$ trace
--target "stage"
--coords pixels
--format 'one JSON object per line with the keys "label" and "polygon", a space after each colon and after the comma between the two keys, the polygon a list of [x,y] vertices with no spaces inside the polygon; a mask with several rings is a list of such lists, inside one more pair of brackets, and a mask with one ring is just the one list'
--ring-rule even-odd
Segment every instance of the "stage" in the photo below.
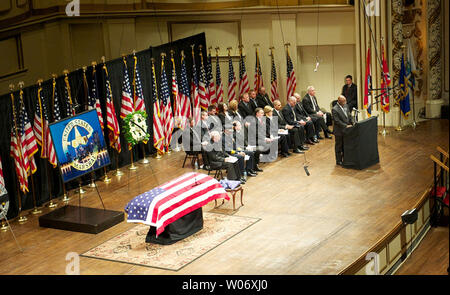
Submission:
{"label": "stage", "polygon": [[[334,140],[323,140],[306,153],[310,175],[306,175],[303,168],[304,156],[294,154],[288,158],[280,158],[273,163],[261,165],[264,171],[254,178],[250,178],[245,185],[244,204],[237,212],[232,212],[232,202],[227,202],[220,209],[222,213],[258,218],[259,222],[210,251],[177,272],[128,264],[81,257],[80,262],[81,274],[256,274],[296,275],[301,274],[337,274],[357,259],[385,235],[399,222],[401,214],[407,209],[411,209],[432,181],[433,165],[428,155],[435,154],[437,145],[448,150],[449,134],[449,120],[432,120],[420,123],[416,130],[409,128],[402,132],[397,132],[390,128],[388,137],[378,136],[380,163],[362,171],[345,169],[335,165],[334,152]],[[38,216],[28,215],[29,221],[23,225],[13,222],[12,226],[24,252],[20,253],[9,231],[0,233],[1,250],[0,255],[0,274],[65,274],[67,252],[82,253],[135,226],[124,222],[96,235],[38,227]],[[106,209],[123,211],[124,207],[132,198],[165,182],[192,170],[189,164],[181,168],[185,152],[174,152],[158,160],[152,158],[149,165],[137,164],[139,170],[131,171],[123,167],[124,176],[119,177],[112,176],[112,182],[108,184],[98,181],[98,188],[102,195]],[[82,206],[102,208],[96,191],[86,187],[87,192],[82,199]],[[218,212],[212,202],[202,208],[204,212]],[[78,196],[72,191],[70,204],[78,205]],[[46,207],[43,214],[50,212]]]}

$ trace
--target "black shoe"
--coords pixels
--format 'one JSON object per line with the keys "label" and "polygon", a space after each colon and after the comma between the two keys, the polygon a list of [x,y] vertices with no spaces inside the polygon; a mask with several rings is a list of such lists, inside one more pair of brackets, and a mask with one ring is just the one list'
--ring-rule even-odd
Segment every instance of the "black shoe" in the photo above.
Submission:
{"label": "black shoe", "polygon": [[261,170],[257,165],[256,168],[254,170],[258,172],[263,172],[262,168]]}
{"label": "black shoe", "polygon": [[316,144],[320,142],[319,139],[315,138],[314,138],[313,142]]}
{"label": "black shoe", "polygon": [[331,136],[327,134],[324,136],[328,139],[332,139],[332,136]]}
{"label": "black shoe", "polygon": [[242,185],[246,183],[244,179],[240,179],[240,184]]}
{"label": "black shoe", "polygon": [[310,145],[314,145],[314,142],[311,140],[309,139],[305,141],[305,143]]}
{"label": "black shoe", "polygon": [[247,172],[247,176],[254,177],[258,176],[256,175],[258,174],[253,173],[249,171]]}
{"label": "black shoe", "polygon": [[325,138],[319,135],[319,136],[316,138],[320,140],[323,139]]}
{"label": "black shoe", "polygon": [[328,129],[326,132],[329,134],[334,134],[333,131],[332,131]]}
{"label": "black shoe", "polygon": [[303,154],[304,152],[298,148],[294,150],[293,149],[293,153],[299,154]]}
{"label": "black shoe", "polygon": [[255,171],[251,169],[249,170],[248,171],[254,174],[258,175],[259,174]]}
{"label": "black shoe", "polygon": [[301,146],[298,148],[302,151],[306,151],[309,150],[309,147],[305,146],[301,145],[303,146]]}
{"label": "black shoe", "polygon": [[336,162],[336,165],[342,166],[344,164],[341,162]]}
{"label": "black shoe", "polygon": [[281,156],[285,158],[289,157],[289,155],[285,153],[281,153]]}

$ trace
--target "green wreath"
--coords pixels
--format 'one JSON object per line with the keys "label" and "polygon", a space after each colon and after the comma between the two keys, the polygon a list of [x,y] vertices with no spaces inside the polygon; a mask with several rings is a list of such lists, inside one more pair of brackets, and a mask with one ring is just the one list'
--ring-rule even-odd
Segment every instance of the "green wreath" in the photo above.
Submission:
{"label": "green wreath", "polygon": [[147,114],[142,111],[136,111],[127,115],[124,119],[124,127],[125,135],[124,133],[125,138],[132,147],[142,141],[145,144],[149,141],[150,135],[147,130],[148,130],[147,121],[146,123]]}

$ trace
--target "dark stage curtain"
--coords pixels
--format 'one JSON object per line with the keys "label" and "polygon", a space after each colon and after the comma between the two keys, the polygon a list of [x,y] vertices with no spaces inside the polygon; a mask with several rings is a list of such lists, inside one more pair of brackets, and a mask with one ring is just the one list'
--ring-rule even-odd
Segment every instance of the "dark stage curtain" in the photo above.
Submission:
{"label": "dark stage curtain", "polygon": [[[131,163],[129,152],[133,152],[133,157],[135,161],[143,157],[143,145],[147,156],[155,153],[157,149],[153,148],[153,101],[151,85],[152,73],[151,58],[155,58],[155,68],[158,89],[161,89],[161,53],[166,53],[165,62],[165,69],[170,90],[172,79],[172,63],[170,59],[170,51],[174,49],[174,57],[179,83],[181,70],[181,51],[184,50],[189,84],[192,77],[192,67],[193,63],[191,45],[195,45],[195,62],[198,70],[200,66],[199,45],[202,45],[202,51],[205,67],[207,60],[205,33],[196,35],[159,46],[150,48],[136,53],[140,77],[148,116],[147,120],[148,130],[151,136],[147,145],[140,144],[130,151],[122,132],[122,119],[120,119],[120,113],[124,67],[123,59],[120,58],[106,62],[116,114],[121,130],[120,138],[122,150],[118,157],[118,166],[122,167]],[[18,187],[13,157],[10,157],[10,146],[12,123],[12,108],[10,94],[0,95],[0,129],[0,153],[2,160],[5,182],[10,198],[10,206],[7,217],[13,218],[18,215]],[[48,159],[40,159],[40,151],[34,155],[38,170],[33,175],[36,198],[38,207],[47,202],[50,195],[54,198],[62,196],[63,192],[63,185],[58,168],[52,168],[48,163]],[[73,105],[79,105],[76,109],[77,113],[87,110],[87,94],[83,82],[83,70],[79,69],[68,74]],[[106,124],[106,103],[105,74],[101,63],[96,66],[97,83],[105,128],[105,139],[109,145]],[[33,126],[36,105],[38,86],[32,85],[23,89],[23,98],[28,117]],[[59,96],[59,105],[62,117],[67,117],[67,100],[65,96],[65,88],[64,75],[56,78],[56,86]],[[52,121],[52,78],[43,82],[42,98],[45,102],[51,123]],[[29,180],[29,188],[30,192],[26,194],[20,193],[22,200],[22,210],[33,208],[32,188],[30,175]],[[134,68],[134,62],[133,55],[127,55],[126,59],[130,83],[132,83]],[[107,170],[116,169],[117,152],[109,148],[111,163]],[[89,89],[92,87],[92,65],[85,70]],[[19,91],[14,91],[16,114],[19,109]],[[70,190],[78,186],[78,179],[66,184],[66,189]],[[97,179],[104,175],[104,171],[101,169],[94,172]],[[90,180],[90,174],[82,177],[83,184],[87,184]],[[173,96],[171,100],[173,107]]]}

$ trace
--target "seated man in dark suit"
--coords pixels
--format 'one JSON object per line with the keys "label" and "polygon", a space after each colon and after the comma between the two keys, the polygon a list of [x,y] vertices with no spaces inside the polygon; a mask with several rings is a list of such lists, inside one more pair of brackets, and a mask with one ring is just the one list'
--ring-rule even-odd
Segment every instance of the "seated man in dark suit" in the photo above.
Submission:
{"label": "seated man in dark suit", "polygon": [[227,178],[231,180],[240,180],[242,185],[245,183],[245,179],[243,177],[244,165],[244,161],[243,157],[237,157],[238,160],[233,163],[225,161],[232,156],[231,155],[223,151],[223,147],[221,138],[221,134],[217,131],[211,131],[211,143],[204,148],[206,152],[211,168],[220,168],[227,169]]}
{"label": "seated man in dark suit", "polygon": [[327,124],[325,120],[329,121],[331,114],[329,113],[323,113],[318,105],[317,100],[315,96],[315,89],[312,85],[307,88],[307,93],[303,99],[302,98],[302,103],[305,110],[313,120],[313,121],[318,120],[318,126],[320,126],[320,130],[318,127],[316,130],[316,134],[320,140],[321,138],[319,133],[321,128],[324,133],[325,138],[331,139],[331,135],[328,135],[333,133],[328,129]]}
{"label": "seated man in dark suit", "polygon": [[297,102],[296,98],[292,95],[288,100],[288,101],[285,107],[281,111],[286,122],[290,125],[297,127],[301,126],[306,129],[307,138],[306,143],[312,145],[319,142],[315,136],[314,126],[313,126],[312,122],[308,121],[308,122],[304,119],[300,117],[299,119],[297,115],[295,112],[295,106]]}
{"label": "seated man in dark suit", "polygon": [[[266,119],[266,137],[269,138],[279,138],[278,141],[280,144],[281,152],[281,156],[283,157],[287,157],[290,155],[289,150],[290,139],[288,135],[279,134],[278,118],[273,116],[273,108],[269,106],[265,106],[264,108],[264,112]],[[296,149],[293,153],[303,153],[305,152],[298,150],[300,149]]]}
{"label": "seated man in dark suit", "polygon": [[278,118],[278,129],[288,130],[290,138],[290,145],[294,151],[297,149],[301,151],[305,151],[310,149],[304,145],[305,141],[306,141],[305,132],[304,126],[298,125],[296,128],[294,125],[290,125],[286,122],[282,113],[282,108],[280,100],[276,100],[272,103],[274,104],[273,115]]}
{"label": "seated man in dark suit", "polygon": [[311,118],[304,108],[301,100],[301,96],[297,93],[293,93],[295,94],[293,95],[296,99],[296,104],[294,110],[297,116],[297,118],[306,122],[305,128],[307,132],[307,138],[311,141],[315,143],[318,143],[319,132],[317,131],[321,128],[319,124],[320,122],[321,121],[316,118]]}
{"label": "seated man in dark suit", "polygon": [[254,104],[250,102],[249,94],[248,93],[244,93],[242,96],[242,100],[239,103],[238,108],[240,115],[243,117],[244,121],[247,117],[251,116],[254,116],[254,107],[251,105]]}
{"label": "seated man in dark suit", "polygon": [[210,136],[210,123],[208,117],[209,117],[207,112],[206,111],[202,111],[201,114],[201,120],[199,121],[201,133],[200,132],[201,139],[202,141],[209,140]]}
{"label": "seated man in dark suit", "polygon": [[346,129],[352,127],[353,122],[352,121],[351,113],[348,108],[346,104],[346,100],[345,96],[341,95],[338,99],[338,103],[333,107],[332,112],[334,120],[335,149],[336,163],[338,165],[343,165],[344,147],[344,134]]}
{"label": "seated man in dark suit", "polygon": [[254,115],[255,109],[259,107],[257,101],[257,94],[256,90],[250,90],[249,95],[249,102],[252,109]]}
{"label": "seated man in dark suit", "polygon": [[255,156],[255,152],[246,150],[245,147],[245,140],[244,136],[238,136],[245,134],[240,134],[241,129],[241,125],[239,121],[232,121],[232,133],[225,133],[223,137],[224,151],[233,156],[239,157],[243,157],[245,160],[245,156],[248,156],[249,158],[245,163],[245,168],[248,176],[257,176],[256,167]]}
{"label": "seated man in dark suit", "polygon": [[261,87],[259,90],[259,92],[256,98],[256,101],[258,105],[258,107],[263,108],[268,105],[273,108],[274,108],[274,104],[273,104],[265,90],[265,87]]}

